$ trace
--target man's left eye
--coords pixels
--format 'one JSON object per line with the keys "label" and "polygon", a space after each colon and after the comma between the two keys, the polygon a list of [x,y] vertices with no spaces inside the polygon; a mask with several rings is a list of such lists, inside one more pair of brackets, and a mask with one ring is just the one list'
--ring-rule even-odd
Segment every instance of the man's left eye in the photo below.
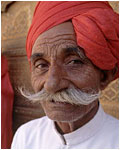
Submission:
{"label": "man's left eye", "polygon": [[75,64],[83,64],[83,62],[81,60],[77,59],[75,60],[73,60],[68,63],[68,64],[72,64],[70,65]]}

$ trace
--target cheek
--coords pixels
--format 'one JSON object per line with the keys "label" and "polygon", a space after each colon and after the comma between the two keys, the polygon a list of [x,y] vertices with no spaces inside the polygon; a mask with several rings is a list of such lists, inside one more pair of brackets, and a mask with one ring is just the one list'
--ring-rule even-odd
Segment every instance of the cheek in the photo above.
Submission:
{"label": "cheek", "polygon": [[44,82],[44,78],[40,76],[35,74],[35,73],[32,72],[31,75],[31,83],[33,88],[35,92],[39,92],[43,87]]}
{"label": "cheek", "polygon": [[96,69],[88,67],[89,68],[83,68],[79,70],[72,70],[68,72],[68,76],[69,74],[70,79],[74,85],[81,89],[84,88],[82,89],[87,88],[92,88],[99,89],[100,83],[100,75],[98,71]]}

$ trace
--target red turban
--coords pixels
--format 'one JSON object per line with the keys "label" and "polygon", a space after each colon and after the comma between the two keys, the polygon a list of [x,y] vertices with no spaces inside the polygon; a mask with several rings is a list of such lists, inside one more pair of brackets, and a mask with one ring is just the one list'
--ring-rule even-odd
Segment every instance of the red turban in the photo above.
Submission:
{"label": "red turban", "polygon": [[[119,41],[118,37],[119,31],[119,17],[117,13],[115,13],[111,7],[108,2],[98,1],[40,1],[42,2],[38,2],[35,10],[31,26],[29,30],[27,38],[26,47],[28,59],[30,58],[32,50],[33,44],[40,34],[53,27],[59,24],[71,19],[73,24],[74,28],[76,34],[77,44],[84,49],[86,56],[98,67],[103,70],[110,70],[114,68],[116,65],[118,68],[119,54]],[[118,73],[116,77],[117,78],[118,77]]]}

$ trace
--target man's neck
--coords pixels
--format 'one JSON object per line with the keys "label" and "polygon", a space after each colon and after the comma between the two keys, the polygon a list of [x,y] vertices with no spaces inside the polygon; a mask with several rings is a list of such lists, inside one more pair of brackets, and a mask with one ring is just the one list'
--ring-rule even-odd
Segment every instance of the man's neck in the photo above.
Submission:
{"label": "man's neck", "polygon": [[91,120],[95,115],[97,112],[99,107],[99,103],[95,103],[97,104],[85,115],[81,118],[76,121],[72,122],[60,122],[56,121],[55,124],[56,128],[60,134],[66,134],[74,131],[81,127]]}

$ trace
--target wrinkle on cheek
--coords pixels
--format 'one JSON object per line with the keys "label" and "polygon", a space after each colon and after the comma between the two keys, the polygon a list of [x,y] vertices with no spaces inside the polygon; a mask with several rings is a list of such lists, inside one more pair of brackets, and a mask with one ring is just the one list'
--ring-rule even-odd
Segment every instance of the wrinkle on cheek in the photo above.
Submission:
{"label": "wrinkle on cheek", "polygon": [[67,72],[67,75],[71,80],[74,85],[81,89],[85,88],[85,87],[89,89],[89,88],[93,88],[98,90],[100,83],[100,78],[98,72],[94,69],[92,69],[92,68],[88,66],[89,67],[84,67],[79,69],[69,70],[71,71]]}
{"label": "wrinkle on cheek", "polygon": [[39,77],[33,74],[32,76],[31,74],[31,80],[32,86],[35,92],[39,92],[42,88],[44,80],[43,81],[42,77]]}
{"label": "wrinkle on cheek", "polygon": [[90,85],[92,89],[93,88],[99,89],[100,81],[100,77],[97,71],[93,70],[95,69],[88,68],[84,73],[84,77],[86,80],[86,84],[87,82],[89,87]]}

